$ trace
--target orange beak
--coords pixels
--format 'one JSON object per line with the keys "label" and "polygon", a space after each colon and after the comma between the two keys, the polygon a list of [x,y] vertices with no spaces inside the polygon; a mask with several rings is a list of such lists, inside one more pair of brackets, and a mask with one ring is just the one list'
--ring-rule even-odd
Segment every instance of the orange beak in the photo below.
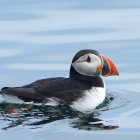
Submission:
{"label": "orange beak", "polygon": [[104,56],[103,55],[104,66],[103,64],[102,76],[106,76],[104,77],[116,75],[119,76],[119,73],[114,63],[108,58]]}

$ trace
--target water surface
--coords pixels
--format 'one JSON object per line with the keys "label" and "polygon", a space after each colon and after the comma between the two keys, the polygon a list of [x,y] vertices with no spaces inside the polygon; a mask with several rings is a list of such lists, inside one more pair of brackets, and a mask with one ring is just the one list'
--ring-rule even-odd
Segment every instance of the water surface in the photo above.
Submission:
{"label": "water surface", "polygon": [[140,91],[140,60],[140,31],[139,27],[140,23],[140,2],[137,0],[121,0],[115,1],[109,0],[105,1],[81,0],[74,0],[68,1],[62,0],[56,1],[58,0],[25,0],[21,1],[15,0],[0,0],[0,78],[0,88],[7,86],[22,86],[39,79],[50,77],[56,77],[60,76],[65,77],[69,77],[69,69],[72,59],[76,52],[82,49],[95,49],[111,59],[117,66],[120,74],[120,77],[114,77],[104,78],[108,95],[105,101],[94,113],[87,115],[75,111],[66,106],[52,107],[48,106],[7,104],[3,103],[0,103],[0,137],[4,140],[15,139],[15,137],[18,139],[40,140],[53,139],[51,140],[62,139],[120,139],[124,138],[131,139],[139,139],[140,131]]}

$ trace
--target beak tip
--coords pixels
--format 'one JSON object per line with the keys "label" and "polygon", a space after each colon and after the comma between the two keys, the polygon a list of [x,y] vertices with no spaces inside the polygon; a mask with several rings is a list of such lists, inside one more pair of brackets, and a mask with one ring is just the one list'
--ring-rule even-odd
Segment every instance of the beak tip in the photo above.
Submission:
{"label": "beak tip", "polygon": [[114,73],[115,71],[115,73],[111,75],[118,76],[119,76],[119,73],[116,67],[115,68]]}
{"label": "beak tip", "polygon": [[119,73],[117,68],[113,62],[108,58],[104,56],[106,60],[108,63],[110,71],[106,76],[119,76]]}

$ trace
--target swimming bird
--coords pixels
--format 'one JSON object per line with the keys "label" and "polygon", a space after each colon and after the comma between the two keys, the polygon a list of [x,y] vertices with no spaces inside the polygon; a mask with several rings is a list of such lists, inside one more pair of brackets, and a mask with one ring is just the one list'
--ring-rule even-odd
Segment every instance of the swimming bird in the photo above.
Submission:
{"label": "swimming bird", "polygon": [[107,77],[108,76],[119,75],[118,71],[114,63],[108,58],[98,52],[99,51],[94,50],[86,49],[78,52],[74,57],[72,61],[70,69],[69,78],[60,77],[54,78],[50,78],[39,80],[27,85],[19,87],[6,87],[2,88],[0,92],[2,96],[4,101],[8,102],[17,103],[24,103],[26,102],[41,103],[49,105],[61,105],[59,104],[67,105],[74,109],[82,112],[91,111],[93,110],[104,101],[106,95],[105,86],[105,85],[101,76]]}

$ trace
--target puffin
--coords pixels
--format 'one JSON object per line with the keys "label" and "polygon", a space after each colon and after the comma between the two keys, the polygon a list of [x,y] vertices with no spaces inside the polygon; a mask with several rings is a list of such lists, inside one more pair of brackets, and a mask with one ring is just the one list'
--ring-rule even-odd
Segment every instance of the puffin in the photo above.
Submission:
{"label": "puffin", "polygon": [[116,76],[120,75],[115,65],[110,59],[96,51],[97,50],[83,49],[85,50],[81,50],[74,56],[70,67],[69,78],[59,77],[53,78],[49,78],[38,80],[30,84],[19,87],[5,87],[1,89],[0,94],[2,95],[3,101],[10,103],[39,103],[48,105],[53,106],[62,105],[66,105],[70,107],[75,110],[82,112],[87,112],[92,111],[103,102],[106,96],[106,94],[105,85],[101,76],[107,77],[110,76]]}

